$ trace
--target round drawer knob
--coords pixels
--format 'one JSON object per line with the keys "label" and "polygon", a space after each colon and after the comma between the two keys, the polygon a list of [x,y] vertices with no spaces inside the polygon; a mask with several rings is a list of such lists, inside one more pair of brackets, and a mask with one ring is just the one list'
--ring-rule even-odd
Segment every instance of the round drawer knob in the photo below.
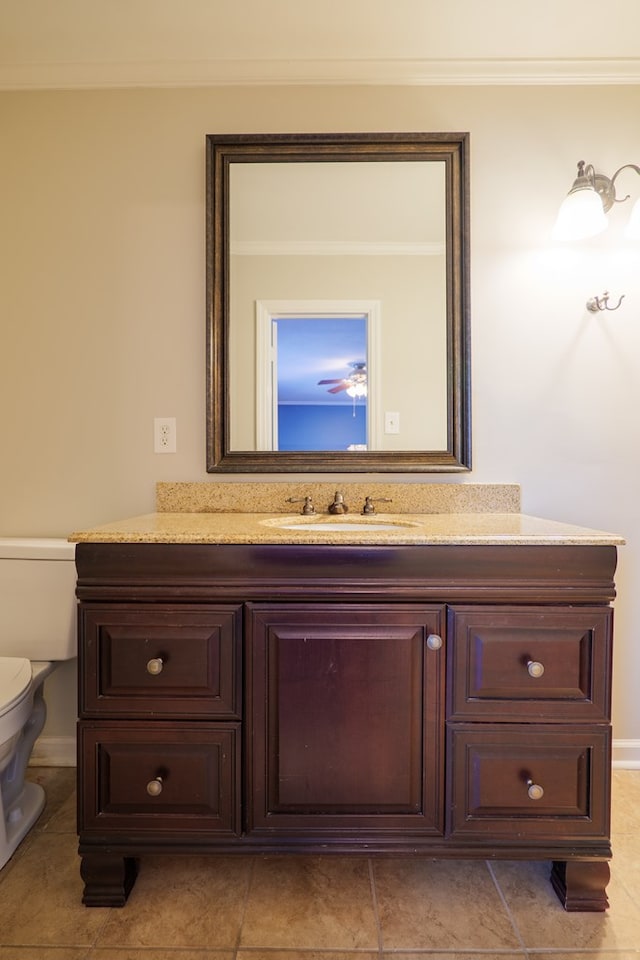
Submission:
{"label": "round drawer knob", "polygon": [[162,672],[164,664],[162,658],[152,658],[147,662],[146,669],[149,674],[154,676],[158,675]]}
{"label": "round drawer knob", "polygon": [[439,635],[435,634],[430,634],[427,638],[427,645],[429,649],[435,651],[441,649],[443,643],[442,639]]}
{"label": "round drawer knob", "polygon": [[545,671],[544,665],[541,662],[529,660],[527,663],[527,668],[529,675],[533,678],[538,678],[542,677]]}
{"label": "round drawer knob", "polygon": [[530,778],[527,782],[528,790],[528,795],[531,800],[540,800],[544,795],[544,790],[542,786],[533,782]]}
{"label": "round drawer knob", "polygon": [[162,777],[158,776],[147,784],[146,789],[147,792],[150,796],[155,797],[159,796],[162,792],[163,786],[163,782]]}

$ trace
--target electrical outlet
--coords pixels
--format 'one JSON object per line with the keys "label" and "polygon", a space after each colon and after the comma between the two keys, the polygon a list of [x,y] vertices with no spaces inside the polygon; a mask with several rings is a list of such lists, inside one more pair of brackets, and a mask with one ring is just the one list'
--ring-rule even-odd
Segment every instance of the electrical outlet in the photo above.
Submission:
{"label": "electrical outlet", "polygon": [[385,417],[384,430],[385,434],[400,434],[400,429],[399,412],[385,412]]}
{"label": "electrical outlet", "polygon": [[154,452],[163,454],[168,453],[176,453],[177,446],[176,437],[176,418],[164,418],[158,417],[154,419]]}

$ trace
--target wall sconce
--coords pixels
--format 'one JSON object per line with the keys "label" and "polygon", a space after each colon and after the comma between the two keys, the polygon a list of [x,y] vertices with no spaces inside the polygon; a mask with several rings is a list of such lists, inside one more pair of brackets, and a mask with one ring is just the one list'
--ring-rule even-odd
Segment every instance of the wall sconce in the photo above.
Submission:
{"label": "wall sconce", "polygon": [[[561,205],[553,232],[554,239],[564,241],[580,240],[594,236],[606,229],[608,223],[606,214],[614,204],[626,201],[630,195],[618,198],[616,194],[615,180],[624,169],[632,169],[640,176],[640,167],[633,164],[625,164],[616,171],[611,178],[596,172],[591,164],[586,165],[582,160],[578,164],[578,174],[569,193]],[[640,198],[633,207],[625,232],[627,239],[640,240]]]}

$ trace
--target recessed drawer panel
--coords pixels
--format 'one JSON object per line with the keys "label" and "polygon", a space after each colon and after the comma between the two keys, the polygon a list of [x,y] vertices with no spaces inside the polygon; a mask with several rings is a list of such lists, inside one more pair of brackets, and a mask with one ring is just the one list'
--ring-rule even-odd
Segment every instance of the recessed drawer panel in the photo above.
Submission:
{"label": "recessed drawer panel", "polygon": [[449,750],[453,765],[449,786],[449,834],[468,837],[505,836],[527,840],[542,837],[565,840],[587,836],[602,837],[608,834],[610,734],[608,727],[569,728],[561,725],[536,726],[455,724],[448,731]]}
{"label": "recessed drawer panel", "polygon": [[448,629],[449,647],[449,719],[469,719],[505,721],[522,719],[603,722],[610,718],[609,692],[606,680],[610,667],[612,611],[608,608],[474,607],[456,607],[449,611]]}
{"label": "recessed drawer panel", "polygon": [[124,833],[132,831],[214,831],[236,836],[239,831],[240,724],[169,724],[161,722],[147,725],[136,723],[94,724],[82,721],[79,726],[79,738],[84,754],[83,790],[79,807],[80,829],[86,831],[107,830]]}
{"label": "recessed drawer panel", "polygon": [[147,605],[119,607],[82,604],[80,609],[81,627],[80,663],[84,681],[80,708],[82,716],[99,715],[138,717],[157,716],[239,718],[241,709],[240,685],[241,607],[224,605],[190,606]]}

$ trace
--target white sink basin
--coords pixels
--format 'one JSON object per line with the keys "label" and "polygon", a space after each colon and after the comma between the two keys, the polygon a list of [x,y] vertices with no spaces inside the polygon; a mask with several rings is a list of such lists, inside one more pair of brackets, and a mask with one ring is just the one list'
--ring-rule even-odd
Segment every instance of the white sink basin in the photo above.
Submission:
{"label": "white sink basin", "polygon": [[332,516],[324,518],[297,516],[298,517],[273,518],[262,522],[266,525],[280,529],[333,533],[337,532],[370,531],[384,531],[403,530],[417,525],[409,521],[386,520],[378,517],[374,519],[366,516],[347,517],[343,516]]}

